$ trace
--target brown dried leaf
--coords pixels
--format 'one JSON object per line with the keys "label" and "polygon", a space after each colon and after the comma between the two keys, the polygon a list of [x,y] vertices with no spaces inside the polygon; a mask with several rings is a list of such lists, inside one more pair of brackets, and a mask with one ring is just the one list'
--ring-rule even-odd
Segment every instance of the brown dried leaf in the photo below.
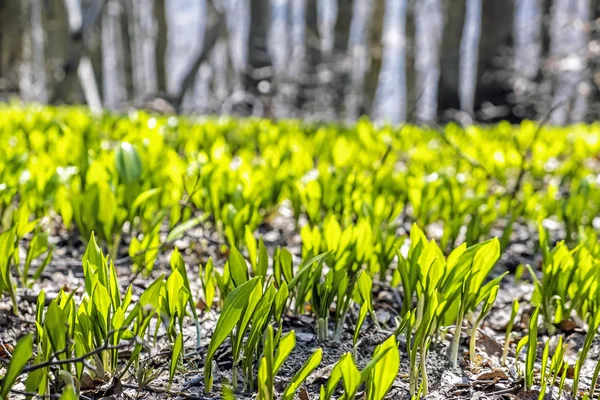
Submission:
{"label": "brown dried leaf", "polygon": [[559,325],[559,328],[565,333],[570,333],[575,331],[578,327],[578,325],[572,320],[570,319],[562,321]]}
{"label": "brown dried leaf", "polygon": [[13,351],[14,351],[14,347],[11,345],[7,343],[5,343],[0,345],[0,358],[8,359],[10,358]]}
{"label": "brown dried leaf", "polygon": [[308,392],[305,387],[301,387],[300,391],[299,392],[299,398],[302,400],[310,400],[310,398]]}
{"label": "brown dried leaf", "polygon": [[496,382],[500,380],[508,380],[508,376],[507,375],[503,370],[499,369],[494,369],[494,370],[481,373],[474,379],[481,381],[494,381]]}
{"label": "brown dried leaf", "polygon": [[94,390],[85,391],[85,395],[94,399],[98,399],[111,396],[116,396],[121,394],[123,389],[121,382],[117,377],[112,377],[109,383],[103,385]]}

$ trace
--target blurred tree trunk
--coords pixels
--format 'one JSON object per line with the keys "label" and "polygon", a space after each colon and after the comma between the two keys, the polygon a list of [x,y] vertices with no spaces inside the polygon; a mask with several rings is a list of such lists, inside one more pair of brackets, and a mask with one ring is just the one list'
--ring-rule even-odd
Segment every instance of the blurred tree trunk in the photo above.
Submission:
{"label": "blurred tree trunk", "polygon": [[246,72],[244,78],[246,91],[254,94],[258,94],[258,83],[264,78],[258,74],[266,68],[272,65],[271,58],[268,49],[268,37],[271,13],[270,8],[270,0],[250,0],[250,28],[248,40],[248,63]]}
{"label": "blurred tree trunk", "polygon": [[443,35],[443,12],[441,4],[441,0],[421,0],[416,4],[414,13],[415,33],[415,70],[417,77],[417,100],[416,111],[419,119],[427,121],[435,121],[437,116],[438,88],[441,70],[440,59],[441,43]]}
{"label": "blurred tree trunk", "polygon": [[20,74],[20,91],[22,100],[28,102],[33,101],[43,103],[47,103],[48,99],[47,91],[48,89],[46,77],[45,38],[43,20],[42,14],[43,10],[42,0],[23,0],[21,3],[21,12],[22,24],[25,28],[21,37],[22,43],[22,58]]}
{"label": "blurred tree trunk", "polygon": [[154,0],[154,17],[155,19],[157,32],[155,58],[156,72],[157,88],[160,93],[167,93],[167,84],[166,63],[168,27],[166,17],[166,9],[165,4],[166,0]]}
{"label": "blurred tree trunk", "polygon": [[133,79],[134,99],[139,100],[146,98],[148,95],[157,93],[156,66],[155,67],[156,58],[155,35],[153,32],[154,17],[152,0],[128,0],[126,5],[129,27],[129,32],[131,48],[131,60]]}
{"label": "blurred tree trunk", "polygon": [[31,27],[30,11],[31,7],[31,0],[21,0],[21,11],[20,13],[23,27],[24,27],[21,38],[21,59],[19,75],[19,91],[22,100],[26,102],[33,101],[35,98],[33,86],[34,84],[33,59],[33,41]]}
{"label": "blurred tree trunk", "polygon": [[[349,31],[348,42],[348,54],[347,56],[351,63],[350,69],[350,89],[347,93],[346,100],[346,116],[348,120],[355,121],[364,112],[365,106],[365,83],[366,77],[371,67],[371,61],[369,33],[370,29],[374,5],[372,2],[367,2],[360,0],[354,0],[352,7],[352,19]],[[348,3],[343,7],[351,7]]]}
{"label": "blurred tree trunk", "polygon": [[[477,85],[475,89],[474,110],[478,109],[482,99],[494,102],[506,102],[505,96],[510,89],[510,82],[489,75],[489,71],[497,68],[497,61],[503,47],[509,45],[512,39],[512,31],[514,12],[514,0],[507,0],[506,2],[482,1],[481,30],[477,60]],[[441,71],[438,99],[438,109],[460,109],[459,93],[460,53],[460,45],[463,34],[466,13],[465,0],[443,0],[445,22],[440,63],[443,67]],[[482,79],[484,75],[487,75],[486,79]]]}
{"label": "blurred tree trunk", "polygon": [[127,90],[124,51],[122,45],[123,41],[121,20],[122,4],[119,0],[109,0],[103,17],[102,32],[103,75],[103,89],[105,107],[109,109],[118,109],[127,99]]}
{"label": "blurred tree trunk", "polygon": [[459,93],[460,107],[462,111],[466,112],[473,117],[474,115],[475,96],[478,79],[478,70],[479,50],[482,27],[482,0],[467,0],[460,47],[459,74]]}
{"label": "blurred tree trunk", "polygon": [[64,0],[65,9],[68,17],[69,35],[69,40],[67,56],[62,65],[62,77],[56,83],[51,103],[60,102],[68,102],[73,89],[77,87],[78,78],[87,103],[94,112],[100,112],[102,105],[90,57],[89,43],[94,35],[90,33],[93,29],[106,3],[102,0],[93,1],[84,14],[79,0]]}
{"label": "blurred tree trunk", "polygon": [[14,38],[23,38],[24,22],[24,18],[17,18],[21,13],[21,9],[22,3],[15,1],[0,1],[0,91],[17,92],[19,85],[19,68],[22,56],[22,42]]}
{"label": "blurred tree trunk", "polygon": [[196,55],[184,70],[183,77],[178,89],[173,95],[172,104],[176,111],[181,112],[185,96],[189,90],[193,90],[200,68],[214,50],[219,38],[225,38],[227,35],[227,26],[225,17],[220,10],[216,8],[213,1],[206,1],[207,8],[206,17],[206,28],[203,37],[203,43]]}
{"label": "blurred tree trunk", "polygon": [[370,43],[369,49],[371,62],[369,70],[365,80],[364,100],[363,103],[365,112],[370,114],[372,113],[375,95],[377,89],[382,62],[383,46],[382,42],[383,28],[383,24],[385,12],[385,7],[384,0],[375,0],[373,5],[372,24],[372,28],[369,33]]}
{"label": "blurred tree trunk", "polygon": [[[60,79],[62,65],[68,56],[69,32],[68,14],[63,1],[55,1],[53,2],[45,2],[44,13],[43,17],[46,37],[45,55],[46,61],[46,70],[48,89],[52,100],[54,88]],[[78,98],[80,103],[82,98]]]}
{"label": "blurred tree trunk", "polygon": [[32,44],[32,62],[34,96],[34,100],[43,104],[48,102],[47,88],[45,46],[45,34],[42,14],[43,8],[42,0],[31,0],[30,12],[31,16],[30,21]]}
{"label": "blurred tree trunk", "polygon": [[407,29],[407,0],[386,0],[386,4],[382,40],[383,46],[382,67],[380,71],[379,80],[375,98],[373,114],[375,119],[396,125],[406,120],[407,114],[407,101],[408,93],[407,86],[406,67],[407,63],[406,48],[407,39],[406,35]]}

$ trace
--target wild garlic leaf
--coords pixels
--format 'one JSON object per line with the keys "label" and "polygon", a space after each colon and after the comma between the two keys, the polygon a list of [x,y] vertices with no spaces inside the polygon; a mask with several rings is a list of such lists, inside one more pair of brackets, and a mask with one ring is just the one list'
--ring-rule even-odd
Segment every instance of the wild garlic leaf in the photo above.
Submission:
{"label": "wild garlic leaf", "polygon": [[225,340],[237,324],[241,317],[248,303],[248,300],[251,294],[260,282],[260,278],[256,277],[242,284],[236,288],[226,297],[225,302],[209,344],[205,361],[204,373],[205,387],[206,393],[209,393],[212,387],[212,359],[217,349]]}
{"label": "wild garlic leaf", "polygon": [[322,357],[322,348],[317,348],[304,364],[300,370],[296,373],[289,383],[282,396],[282,400],[293,400],[295,392],[299,389],[300,385],[303,383],[313,370],[317,368],[321,361]]}
{"label": "wild garlic leaf", "polygon": [[8,400],[10,391],[16,379],[29,361],[33,353],[33,335],[29,334],[19,340],[13,351],[11,359],[7,367],[5,376],[4,376],[0,390],[0,398]]}

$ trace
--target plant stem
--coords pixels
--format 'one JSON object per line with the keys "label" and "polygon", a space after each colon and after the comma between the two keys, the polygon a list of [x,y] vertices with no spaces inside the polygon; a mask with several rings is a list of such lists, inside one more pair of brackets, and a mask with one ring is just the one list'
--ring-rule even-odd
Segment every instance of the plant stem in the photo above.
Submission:
{"label": "plant stem", "polygon": [[9,292],[12,304],[13,311],[13,315],[15,316],[19,316],[19,310],[14,287],[12,282],[10,280],[8,283],[9,288]]}
{"label": "plant stem", "polygon": [[457,318],[455,327],[455,331],[452,344],[451,353],[451,360],[455,369],[458,365],[458,350],[460,342],[460,337],[462,329],[462,322],[464,313],[461,305]]}
{"label": "plant stem", "polygon": [[470,346],[470,361],[472,365],[474,365],[476,361],[476,339],[478,327],[478,321],[476,320],[473,325],[471,332],[469,344]]}
{"label": "plant stem", "polygon": [[595,390],[600,372],[600,361],[598,361],[595,368],[594,372],[592,376],[592,379],[589,391],[589,399],[593,399],[595,391]]}
{"label": "plant stem", "polygon": [[117,260],[118,253],[118,249],[121,241],[121,233],[119,233],[114,236],[113,243],[110,250],[110,255],[112,261]]}
{"label": "plant stem", "polygon": [[426,369],[426,347],[425,343],[421,343],[420,354],[420,365],[422,382],[421,383],[423,389],[422,393],[423,397],[428,395],[428,381]]}
{"label": "plant stem", "polygon": [[321,342],[325,342],[327,341],[328,333],[328,326],[327,319],[325,318],[319,318],[317,321],[317,327],[318,341]]}
{"label": "plant stem", "polygon": [[416,386],[418,374],[418,368],[416,365],[412,366],[411,365],[410,377],[410,381],[409,385],[410,395],[412,397],[415,395],[416,391]]}
{"label": "plant stem", "polygon": [[237,389],[237,362],[235,362],[233,363],[232,372],[232,386],[234,393]]}

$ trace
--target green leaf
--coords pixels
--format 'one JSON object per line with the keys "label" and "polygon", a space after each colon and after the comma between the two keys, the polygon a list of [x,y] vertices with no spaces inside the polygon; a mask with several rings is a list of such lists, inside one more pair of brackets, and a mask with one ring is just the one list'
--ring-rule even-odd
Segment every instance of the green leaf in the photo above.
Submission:
{"label": "green leaf", "polygon": [[322,358],[322,350],[323,349],[319,348],[313,352],[313,353],[298,372],[294,376],[291,380],[284,392],[282,396],[282,400],[289,400],[293,399],[296,391],[304,381],[310,374],[320,363]]}
{"label": "green leaf", "polygon": [[237,337],[233,343],[233,352],[234,360],[238,359],[245,333],[252,318],[255,310],[260,301],[262,297],[262,289],[261,285],[256,285],[254,289],[250,294],[247,300],[247,304],[244,311],[241,319],[238,323],[235,336]]}
{"label": "green leaf", "polygon": [[176,371],[178,362],[181,358],[183,347],[183,338],[182,333],[179,333],[174,343],[171,358],[169,374],[169,389],[171,385]]}
{"label": "green leaf", "polygon": [[140,207],[146,203],[147,201],[156,196],[162,192],[162,188],[154,188],[145,191],[141,193],[137,196],[132,204],[131,209],[131,213],[134,215]]}
{"label": "green leaf", "polygon": [[364,321],[369,310],[369,307],[367,303],[363,303],[363,304],[360,309],[355,328],[353,338],[353,346],[356,346],[362,325],[363,325]]}
{"label": "green leaf", "polygon": [[325,388],[321,397],[321,400],[329,400],[332,396],[335,389],[341,379],[343,379],[344,384],[345,398],[349,399],[353,399],[357,390],[361,383],[361,374],[354,362],[351,353],[345,353],[336,364],[333,369],[327,382],[326,388]]}
{"label": "green leaf", "polygon": [[115,154],[115,162],[117,171],[122,182],[126,184],[130,184],[138,182],[142,174],[142,161],[136,149],[128,142],[122,142]]}
{"label": "green leaf", "polygon": [[206,219],[206,216],[202,216],[200,217],[196,217],[188,220],[179,224],[171,229],[166,239],[167,244],[175,240],[180,238],[189,230],[195,227],[201,223]]}
{"label": "green leaf", "polygon": [[67,385],[63,390],[63,392],[61,396],[60,395],[60,400],[76,400],[80,397],[78,397],[75,389],[72,385]]}
{"label": "green leaf", "polygon": [[[44,320],[45,324],[45,328],[51,343],[54,351],[61,351],[65,349],[66,343],[65,331],[67,326],[67,318],[64,312],[57,303],[58,298],[50,303]],[[108,298],[107,301],[109,303]]]}
{"label": "green leaf", "polygon": [[268,377],[269,374],[266,357],[262,357],[259,364],[258,375],[259,388],[258,399],[261,400],[272,400],[270,394],[269,388],[270,388]]}
{"label": "green leaf", "polygon": [[248,268],[246,263],[242,255],[236,247],[232,245],[230,252],[228,262],[230,270],[230,274],[235,286],[239,286],[244,283],[248,280]]}
{"label": "green leaf", "polygon": [[305,261],[300,265],[298,270],[295,276],[291,280],[288,285],[288,287],[290,290],[294,288],[298,281],[303,278],[305,274],[309,271],[314,263],[322,264],[325,259],[329,254],[329,252],[327,252],[313,257]]}
{"label": "green leaf", "polygon": [[260,282],[260,278],[257,277],[242,284],[235,289],[227,296],[220,316],[218,320],[208,348],[204,370],[205,390],[208,394],[212,388],[212,359],[217,349],[225,340],[237,324],[241,317],[248,303],[248,300],[251,294]]}
{"label": "green leaf", "polygon": [[8,395],[15,381],[32,356],[33,352],[33,336],[29,334],[19,340],[13,352],[0,388],[0,399],[8,400]]}
{"label": "green leaf", "polygon": [[257,269],[256,270],[257,264],[257,242],[254,236],[252,231],[248,225],[245,226],[244,239],[245,245],[248,252],[248,256],[255,276],[259,276]]}
{"label": "green leaf", "polygon": [[374,356],[384,351],[387,351],[384,357],[373,367],[367,385],[366,399],[371,400],[381,400],[389,390],[395,379],[398,373],[400,362],[400,356],[397,347],[395,336],[392,336],[374,350]]}
{"label": "green leaf", "polygon": [[257,277],[258,276],[266,277],[268,266],[268,254],[262,238],[260,238],[258,246],[258,260],[256,270]]}
{"label": "green leaf", "polygon": [[360,372],[354,363],[350,353],[346,353],[340,361],[340,368],[344,383],[344,389],[346,394],[349,399],[353,398],[361,383],[361,376]]}
{"label": "green leaf", "polygon": [[526,360],[526,364],[525,383],[527,388],[531,388],[533,386],[535,367],[536,358],[537,352],[537,339],[538,323],[539,307],[534,310],[531,316],[529,327],[529,333],[528,346]]}
{"label": "green leaf", "polygon": [[280,368],[283,364],[291,352],[294,348],[296,343],[295,338],[295,331],[292,330],[287,334],[282,337],[279,343],[274,362],[273,369],[273,375],[276,375]]}
{"label": "green leaf", "polygon": [[150,307],[154,310],[158,309],[160,298],[160,293],[164,279],[164,274],[157,279],[153,282],[148,287],[140,296],[139,303],[143,308]]}
{"label": "green leaf", "polygon": [[279,322],[281,319],[289,296],[289,292],[288,287],[286,282],[284,281],[279,289],[276,294],[274,302],[275,306],[274,316],[275,320]]}

